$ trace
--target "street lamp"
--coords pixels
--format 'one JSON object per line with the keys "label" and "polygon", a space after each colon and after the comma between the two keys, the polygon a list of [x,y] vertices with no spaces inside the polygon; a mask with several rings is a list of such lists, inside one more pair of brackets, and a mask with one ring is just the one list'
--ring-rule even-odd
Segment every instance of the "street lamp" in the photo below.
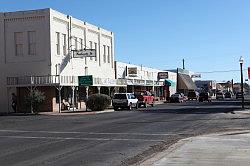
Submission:
{"label": "street lamp", "polygon": [[242,55],[239,60],[240,65],[241,79],[241,93],[242,97],[241,95],[242,99],[242,109],[244,109],[244,97],[243,84],[243,72],[242,68],[243,64],[243,60]]}

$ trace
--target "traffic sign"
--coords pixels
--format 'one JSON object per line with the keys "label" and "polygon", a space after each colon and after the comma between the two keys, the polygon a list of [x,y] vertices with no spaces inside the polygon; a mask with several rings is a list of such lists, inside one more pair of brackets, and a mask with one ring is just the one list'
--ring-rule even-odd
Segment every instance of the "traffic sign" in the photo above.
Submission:
{"label": "traffic sign", "polygon": [[78,76],[78,78],[79,86],[88,86],[93,85],[93,79],[92,75],[89,75],[85,76]]}

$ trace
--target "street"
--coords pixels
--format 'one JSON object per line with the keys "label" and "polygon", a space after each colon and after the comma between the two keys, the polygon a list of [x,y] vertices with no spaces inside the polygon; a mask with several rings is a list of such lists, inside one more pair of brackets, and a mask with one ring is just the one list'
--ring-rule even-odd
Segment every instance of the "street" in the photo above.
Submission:
{"label": "street", "polygon": [[[214,101],[210,103],[206,102],[200,103],[196,101],[189,101],[182,103],[165,103],[154,107],[142,108],[131,111],[118,111],[110,113],[91,115],[73,115],[71,114],[63,116],[36,115],[30,116],[0,116],[0,162],[2,166],[19,165],[85,165],[95,166],[100,165],[131,165],[150,157],[153,154],[163,151],[176,142],[181,139],[193,136],[224,131],[234,131],[250,129],[250,114],[236,114],[241,107],[240,101],[230,100],[224,100],[222,101]],[[249,101],[246,103],[249,108]]]}

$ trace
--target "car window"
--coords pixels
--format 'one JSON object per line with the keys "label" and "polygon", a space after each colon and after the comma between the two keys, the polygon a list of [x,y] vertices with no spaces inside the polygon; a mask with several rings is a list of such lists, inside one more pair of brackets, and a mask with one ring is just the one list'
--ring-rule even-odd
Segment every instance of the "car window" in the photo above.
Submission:
{"label": "car window", "polygon": [[114,97],[114,99],[127,99],[126,94],[115,94]]}
{"label": "car window", "polygon": [[136,99],[135,95],[133,94],[131,94],[131,99]]}

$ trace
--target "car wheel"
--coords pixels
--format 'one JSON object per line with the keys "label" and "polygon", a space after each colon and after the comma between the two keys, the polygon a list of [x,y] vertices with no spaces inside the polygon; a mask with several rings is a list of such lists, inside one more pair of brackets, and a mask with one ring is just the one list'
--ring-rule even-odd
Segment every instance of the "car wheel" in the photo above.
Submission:
{"label": "car wheel", "polygon": [[114,111],[118,111],[118,107],[114,107]]}

